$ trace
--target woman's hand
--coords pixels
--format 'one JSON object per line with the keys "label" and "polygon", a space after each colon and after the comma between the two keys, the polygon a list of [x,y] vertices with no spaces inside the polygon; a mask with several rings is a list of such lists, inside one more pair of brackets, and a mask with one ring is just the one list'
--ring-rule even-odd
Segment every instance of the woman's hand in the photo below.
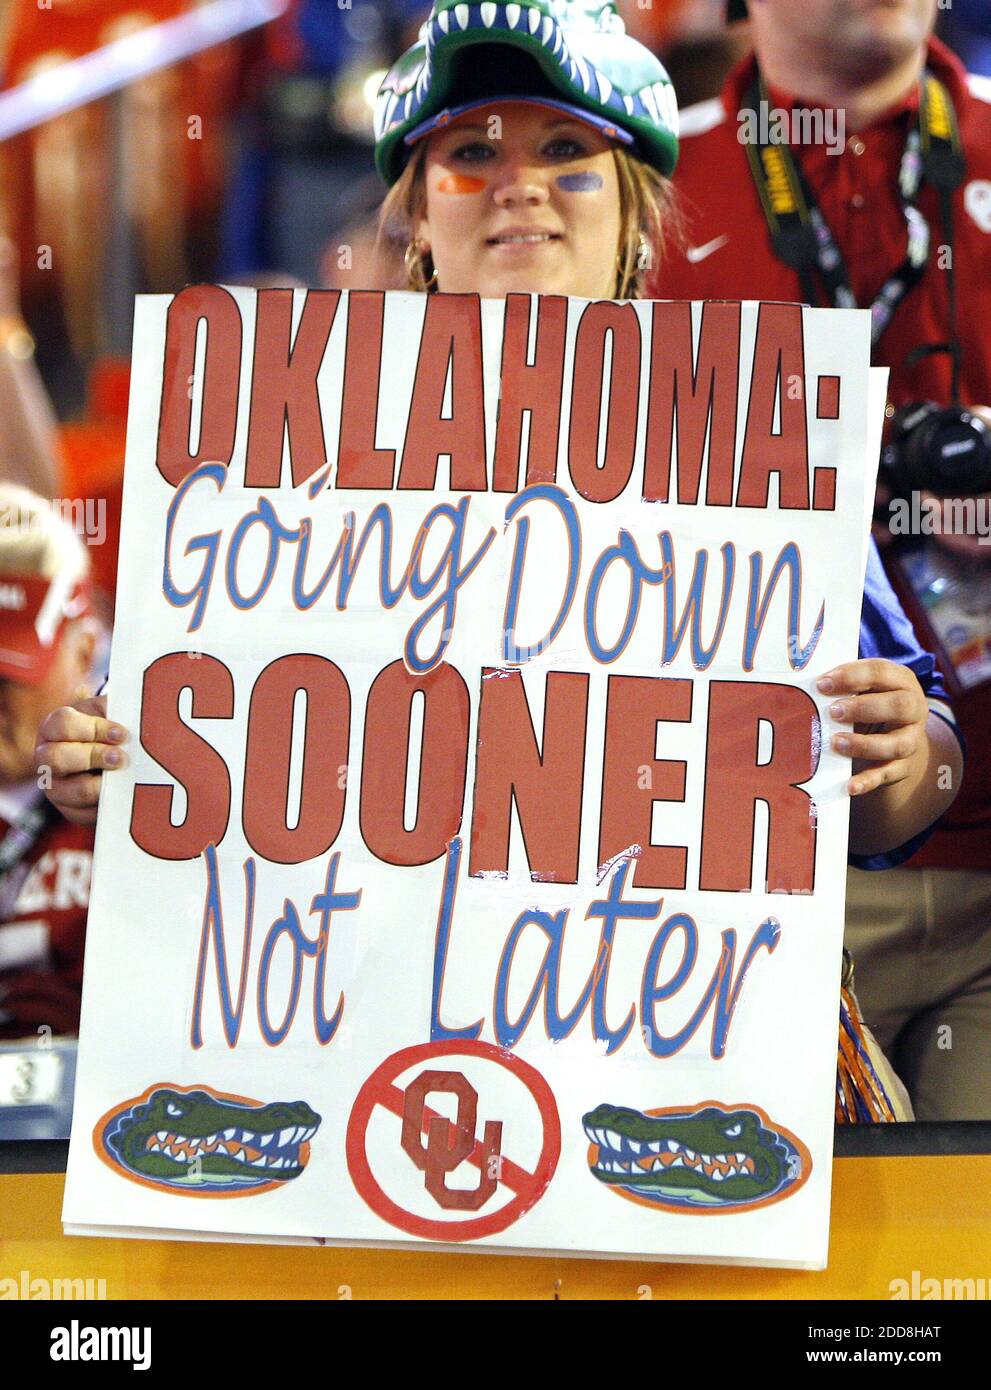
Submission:
{"label": "woman's hand", "polygon": [[838,723],[853,725],[852,730],[834,733],[829,743],[837,751],[854,758],[854,774],[847,785],[851,796],[862,795],[884,785],[892,785],[910,778],[922,759],[928,760],[927,724],[929,715],[926,697],[912,669],[885,659],[873,658],[846,663],[825,674],[817,683],[820,692],[836,696],[828,711]]}
{"label": "woman's hand", "polygon": [[39,728],[35,759],[40,775],[48,774],[47,796],[69,822],[92,824],[96,819],[103,770],[126,766],[128,757],[119,745],[128,740],[125,728],[106,720],[106,696],[85,696],[72,705],[59,708],[48,715]]}

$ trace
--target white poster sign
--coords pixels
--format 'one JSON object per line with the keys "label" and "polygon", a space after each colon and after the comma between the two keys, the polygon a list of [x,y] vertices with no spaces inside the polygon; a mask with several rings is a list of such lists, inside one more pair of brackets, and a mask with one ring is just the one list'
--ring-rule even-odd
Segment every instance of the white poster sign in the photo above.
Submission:
{"label": "white poster sign", "polygon": [[831,751],[818,676],[857,654],[869,506],[881,421],[867,315],[774,304],[599,303],[558,298],[232,290],[199,286],[137,303],[110,715],[131,731],[129,768],[104,776],[87,951],[80,1056],[64,1218],[71,1231],[348,1244],[454,1244],[489,1249],[819,1266],[826,1262],[850,762]]}

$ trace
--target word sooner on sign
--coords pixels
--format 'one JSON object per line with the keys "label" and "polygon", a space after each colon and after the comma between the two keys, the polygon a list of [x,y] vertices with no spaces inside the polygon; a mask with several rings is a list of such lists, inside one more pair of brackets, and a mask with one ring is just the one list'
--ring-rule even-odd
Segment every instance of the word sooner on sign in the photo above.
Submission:
{"label": "word sooner on sign", "polygon": [[[767,891],[812,892],[816,830],[807,784],[819,763],[818,716],[813,699],[798,687],[770,682],[714,680],[708,686],[699,890],[730,892],[751,890],[755,806],[762,801],[769,811]],[[542,741],[539,746],[521,673],[483,667],[478,709],[469,873],[476,875],[507,872],[513,807],[518,816],[532,881],[577,883],[586,769],[589,674],[552,670],[546,677]],[[349,682],[337,664],[313,653],[281,657],[261,671],[250,694],[240,801],[241,825],[252,853],[275,864],[298,864],[327,854],[340,834],[352,780],[339,774],[350,762],[352,703]],[[365,706],[358,794],[362,837],[369,852],[382,863],[406,867],[438,861],[461,829],[466,797],[471,697],[462,673],[445,663],[423,676],[411,675],[399,659],[382,668],[370,686]],[[230,721],[235,716],[235,684],[228,666],[209,655],[191,663],[183,652],[158,658],[145,673],[140,734],[142,747],[186,791],[187,809],[182,823],[173,824],[174,785],[139,783],[134,788],[129,834],[140,849],[160,860],[188,860],[223,842],[232,816],[232,770],[219,752],[178,714],[180,694],[190,688],[193,719]],[[596,869],[639,843],[634,886],[657,889],[686,888],[687,847],[651,844],[651,816],[655,801],[684,802],[688,763],[655,755],[657,726],[671,725],[671,741],[695,716],[693,679],[609,675],[603,746]],[[406,828],[408,762],[414,697],[423,696],[421,768],[415,823]],[[288,825],[294,706],[299,691],[305,692],[306,708],[298,818]],[[770,726],[772,752],[767,761],[758,761],[760,725]]]}

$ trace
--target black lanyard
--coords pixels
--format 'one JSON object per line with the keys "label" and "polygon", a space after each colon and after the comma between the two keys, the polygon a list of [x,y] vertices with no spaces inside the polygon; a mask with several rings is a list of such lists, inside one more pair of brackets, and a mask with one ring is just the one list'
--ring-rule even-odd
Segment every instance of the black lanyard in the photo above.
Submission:
{"label": "black lanyard", "polygon": [[[915,203],[923,181],[939,190],[942,219],[949,253],[946,266],[950,316],[949,342],[922,346],[909,355],[910,364],[931,353],[949,352],[953,363],[953,397],[957,398],[960,351],[956,331],[956,299],[953,265],[953,221],[952,194],[966,174],[954,105],[945,86],[927,70],[920,85],[919,115],[908,136],[899,171],[898,189],[907,227],[906,259],[886,280],[871,305],[873,345],[877,344],[902,301],[924,274],[931,252],[931,229]],[[787,144],[776,144],[760,137],[771,123],[754,120],[759,139],[746,145],[750,165],[768,225],[774,251],[778,258],[798,272],[804,297],[813,305],[818,299],[812,272],[817,271],[832,307],[857,307],[847,268],[837,242]],[[756,114],[771,109],[764,79],[758,72],[744,104]]]}

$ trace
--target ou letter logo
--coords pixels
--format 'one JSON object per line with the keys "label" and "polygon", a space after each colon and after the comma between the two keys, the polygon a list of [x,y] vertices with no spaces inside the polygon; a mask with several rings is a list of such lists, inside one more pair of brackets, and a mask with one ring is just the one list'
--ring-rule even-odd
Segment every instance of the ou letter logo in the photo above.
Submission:
{"label": "ou letter logo", "polygon": [[[496,1191],[502,1140],[502,1121],[486,1121],[481,1142],[480,1173],[477,1187],[469,1190],[449,1189],[446,1185],[446,1177],[475,1151],[478,1094],[464,1075],[447,1071],[429,1070],[423,1072],[407,1089],[405,1094],[401,1140],[402,1148],[425,1176],[426,1189],[443,1209],[478,1210]],[[454,1093],[457,1097],[457,1116],[452,1125],[442,1116],[432,1115],[427,1126],[427,1143],[423,1144],[422,1135],[427,1095],[436,1092]]]}
{"label": "ou letter logo", "polygon": [[[478,1040],[443,1040],[407,1047],[385,1059],[359,1089],[348,1122],[345,1147],[348,1172],[356,1191],[376,1219],[417,1238],[448,1243],[473,1240],[501,1233],[525,1216],[541,1198],[554,1176],[561,1150],[560,1118],[552,1088],[537,1070],[512,1052]],[[382,1234],[376,1223],[361,1232],[374,1238]]]}

